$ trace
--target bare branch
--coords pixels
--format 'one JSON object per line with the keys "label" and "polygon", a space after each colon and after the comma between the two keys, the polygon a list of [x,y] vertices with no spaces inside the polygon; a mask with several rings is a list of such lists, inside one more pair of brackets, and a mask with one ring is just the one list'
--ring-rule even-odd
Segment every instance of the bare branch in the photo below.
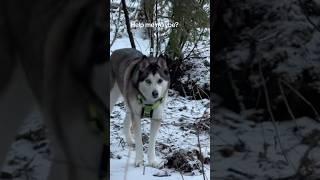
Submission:
{"label": "bare branch", "polygon": [[302,10],[302,11],[306,18],[309,23],[319,32],[320,32],[320,27],[318,26],[313,22],[308,14],[305,9],[304,6],[303,2],[300,0],[299,0],[299,4]]}
{"label": "bare branch", "polygon": [[291,165],[294,170],[296,170],[296,168],[290,160],[289,162],[289,160],[286,153],[284,152],[284,148],[283,148],[281,140],[280,135],[276,121],[272,110],[271,105],[269,94],[267,87],[266,81],[264,76],[263,74],[261,62],[260,60],[259,65],[259,70],[260,76],[262,80],[262,83],[265,96],[266,103],[268,112],[269,112],[270,117],[272,121],[272,123],[276,132],[276,136],[278,140],[279,144],[279,146],[284,157],[288,164],[292,164]]}
{"label": "bare branch", "polygon": [[282,95],[283,97],[284,102],[287,108],[288,112],[290,116],[294,121],[297,129],[299,129],[296,118],[290,106],[286,96],[284,92],[283,87],[280,80],[278,80],[279,87]]}
{"label": "bare branch", "polygon": [[120,1],[122,2],[124,14],[125,14],[125,20],[127,28],[127,33],[128,31],[129,38],[131,45],[131,47],[135,49],[136,47],[134,41],[133,35],[131,31],[130,22],[129,16],[125,0]]}
{"label": "bare branch", "polygon": [[285,81],[281,79],[280,81],[284,83],[284,85],[285,85],[300,98],[313,110],[315,115],[316,115],[316,121],[318,121],[319,123],[320,119],[319,121],[320,116],[318,112],[314,106],[313,107],[312,103],[309,103],[311,102],[307,100],[299,91],[294,88],[288,83]]}

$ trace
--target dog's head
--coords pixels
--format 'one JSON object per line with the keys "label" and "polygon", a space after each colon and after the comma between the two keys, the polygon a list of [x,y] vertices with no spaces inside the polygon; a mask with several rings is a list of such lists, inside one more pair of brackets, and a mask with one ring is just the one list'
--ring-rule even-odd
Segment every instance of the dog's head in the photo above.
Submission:
{"label": "dog's head", "polygon": [[151,103],[156,101],[164,96],[166,92],[169,87],[170,79],[170,77],[166,61],[167,61],[167,56],[163,55],[158,56],[160,57],[146,57],[145,55],[139,64],[139,70],[137,82],[137,87],[142,94],[146,99],[146,101]]}

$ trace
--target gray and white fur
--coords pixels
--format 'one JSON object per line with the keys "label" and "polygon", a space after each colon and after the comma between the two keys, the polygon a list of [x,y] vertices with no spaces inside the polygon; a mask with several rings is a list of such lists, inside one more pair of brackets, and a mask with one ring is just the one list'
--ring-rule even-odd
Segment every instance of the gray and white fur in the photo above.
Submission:
{"label": "gray and white fur", "polygon": [[[131,48],[127,48],[123,49],[120,49],[113,52],[110,59],[111,67],[111,80],[110,78],[111,86],[110,103],[111,113],[113,107],[121,94],[123,96],[126,106],[126,116],[124,122],[124,133],[127,143],[131,145],[135,144],[136,155],[135,160],[135,165],[138,166],[142,165],[144,161],[143,152],[143,147],[141,131],[141,112],[145,104],[152,104],[156,102],[161,98],[166,99],[170,81],[170,78],[165,56],[161,55],[158,57],[148,57],[142,54],[141,52]],[[151,119],[151,124],[148,151],[148,165],[155,167],[159,165],[156,159],[155,152],[155,148],[156,136],[161,124],[163,117],[163,111],[165,107],[165,101],[162,101],[161,104],[154,109]],[[144,98],[143,103],[139,102],[137,97],[140,93]],[[134,142],[131,133],[131,128],[133,132]]]}

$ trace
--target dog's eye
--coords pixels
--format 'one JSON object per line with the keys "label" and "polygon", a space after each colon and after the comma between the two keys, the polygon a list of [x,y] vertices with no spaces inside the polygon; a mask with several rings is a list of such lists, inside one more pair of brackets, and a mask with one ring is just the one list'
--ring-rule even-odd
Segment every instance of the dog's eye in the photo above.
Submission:
{"label": "dog's eye", "polygon": [[168,70],[164,70],[164,74],[167,75],[169,74]]}
{"label": "dog's eye", "polygon": [[158,80],[158,84],[160,84],[164,81],[161,79],[160,79]]}
{"label": "dog's eye", "polygon": [[147,79],[145,81],[149,86],[151,84],[151,80]]}

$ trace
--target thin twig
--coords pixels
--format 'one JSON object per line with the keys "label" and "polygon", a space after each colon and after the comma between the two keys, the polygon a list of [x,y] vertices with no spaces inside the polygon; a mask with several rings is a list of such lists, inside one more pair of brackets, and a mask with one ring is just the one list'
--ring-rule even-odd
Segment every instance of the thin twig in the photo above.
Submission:
{"label": "thin twig", "polygon": [[198,159],[200,160],[201,164],[202,173],[203,177],[203,180],[206,180],[205,175],[204,163],[204,159],[202,154],[200,140],[199,129],[200,128],[196,127],[197,133],[197,139],[198,143],[199,153],[200,154]]}
{"label": "thin twig", "polygon": [[[211,98],[210,97],[202,88],[197,85],[197,88],[201,90],[206,96],[207,98]],[[200,93],[199,90],[198,92]]]}
{"label": "thin twig", "polygon": [[143,169],[143,175],[145,175],[145,171],[146,167],[144,164]]}
{"label": "thin twig", "polygon": [[182,180],[184,180],[184,179],[183,175],[181,171],[179,171],[180,174],[182,178]]}
{"label": "thin twig", "polygon": [[319,122],[320,120],[319,121],[320,116],[316,109],[312,104],[313,103],[309,103],[311,102],[307,100],[299,91],[294,88],[288,83],[285,81],[281,79],[279,80],[285,84],[283,85],[285,85],[291,90],[306,103],[314,112],[317,118],[317,119],[315,120]]}
{"label": "thin twig", "polygon": [[180,85],[184,94],[185,97],[187,97],[187,92],[186,94],[185,88],[184,88],[182,83],[180,83]]}
{"label": "thin twig", "polygon": [[199,91],[198,87],[194,81],[193,83],[192,90],[194,99],[196,99],[196,92],[195,94],[194,87],[195,89],[196,87],[197,93],[200,97],[200,99],[203,99]]}
{"label": "thin twig", "polygon": [[265,96],[266,103],[268,112],[269,112],[270,117],[272,121],[272,123],[276,132],[276,136],[278,140],[279,144],[279,146],[284,157],[288,164],[292,164],[291,165],[294,170],[296,170],[295,166],[289,160],[286,153],[284,152],[284,148],[283,148],[281,140],[280,135],[276,121],[272,110],[271,105],[269,94],[268,92],[265,78],[263,74],[262,68],[261,61],[259,61],[259,71],[261,79],[262,79],[262,83]]}
{"label": "thin twig", "polygon": [[233,172],[237,174],[241,175],[249,179],[254,179],[254,176],[244,172],[242,172],[238,170],[232,168],[228,168],[228,171]]}
{"label": "thin twig", "polygon": [[304,5],[301,0],[298,0],[299,2],[300,7],[308,22],[319,32],[320,32],[320,27],[315,24],[311,19],[309,15],[307,13],[304,7]]}
{"label": "thin twig", "polygon": [[299,129],[296,118],[290,106],[286,96],[284,92],[284,90],[280,80],[278,80],[278,84],[282,95],[283,97],[284,102],[287,108],[289,114],[292,119],[293,120],[294,120],[297,130],[299,130]]}

